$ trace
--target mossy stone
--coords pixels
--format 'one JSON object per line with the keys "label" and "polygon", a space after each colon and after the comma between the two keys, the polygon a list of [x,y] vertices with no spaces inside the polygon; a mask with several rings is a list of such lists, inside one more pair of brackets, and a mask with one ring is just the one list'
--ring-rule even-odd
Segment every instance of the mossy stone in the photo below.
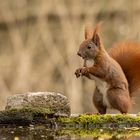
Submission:
{"label": "mossy stone", "polygon": [[66,96],[63,95],[59,93],[51,92],[30,92],[32,93],[28,92],[30,93],[14,95],[8,98],[6,108],[5,108],[6,110],[17,109],[31,108],[40,109],[45,109],[51,111],[50,113],[52,114],[52,113],[57,116],[70,116],[70,104]]}

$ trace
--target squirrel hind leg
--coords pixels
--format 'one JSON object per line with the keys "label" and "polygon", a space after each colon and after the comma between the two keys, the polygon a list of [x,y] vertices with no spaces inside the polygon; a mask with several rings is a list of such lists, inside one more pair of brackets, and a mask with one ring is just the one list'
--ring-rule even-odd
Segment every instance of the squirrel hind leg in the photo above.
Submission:
{"label": "squirrel hind leg", "polygon": [[103,95],[99,92],[97,88],[96,87],[93,98],[93,102],[95,106],[99,113],[100,114],[106,114],[107,108],[107,107],[103,105]]}
{"label": "squirrel hind leg", "polygon": [[106,107],[105,107],[101,109],[98,108],[98,110],[99,114],[106,114]]}
{"label": "squirrel hind leg", "polygon": [[127,94],[123,93],[120,92],[124,92],[120,89],[117,89],[115,90],[109,90],[107,94],[107,97],[112,107],[113,108],[118,110],[123,114],[127,114],[129,109],[130,109],[131,105],[131,100],[129,96],[129,94],[125,93]]}

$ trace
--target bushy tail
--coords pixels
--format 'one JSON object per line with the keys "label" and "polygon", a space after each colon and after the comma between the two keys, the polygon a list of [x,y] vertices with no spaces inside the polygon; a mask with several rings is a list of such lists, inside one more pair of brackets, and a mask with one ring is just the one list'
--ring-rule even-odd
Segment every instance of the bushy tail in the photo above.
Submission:
{"label": "bushy tail", "polygon": [[125,74],[128,81],[129,85],[130,96],[134,96],[136,92],[137,93],[140,89],[140,44],[131,42],[122,42],[124,43],[119,43],[114,45],[113,47],[108,50],[109,55],[117,61],[121,66]]}

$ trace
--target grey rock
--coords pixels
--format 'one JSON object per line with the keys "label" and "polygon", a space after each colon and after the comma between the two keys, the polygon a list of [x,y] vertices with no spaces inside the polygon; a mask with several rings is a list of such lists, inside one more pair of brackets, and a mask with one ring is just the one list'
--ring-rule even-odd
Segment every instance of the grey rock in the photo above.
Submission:
{"label": "grey rock", "polygon": [[14,95],[8,98],[7,100],[7,104],[5,109],[8,110],[15,109],[32,108],[46,109],[50,110],[51,114],[57,115],[60,116],[70,116],[70,104],[66,96],[63,95],[59,93],[51,92],[29,92],[25,94],[20,94]]}

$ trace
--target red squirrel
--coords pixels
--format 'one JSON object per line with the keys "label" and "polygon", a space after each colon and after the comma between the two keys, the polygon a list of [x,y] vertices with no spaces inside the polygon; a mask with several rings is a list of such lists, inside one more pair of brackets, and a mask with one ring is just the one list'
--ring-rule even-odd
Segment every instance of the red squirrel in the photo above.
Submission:
{"label": "red squirrel", "polygon": [[[107,51],[105,49],[100,36],[99,35],[99,26],[101,25],[97,25],[95,29],[96,30],[92,30],[87,27],[85,29],[85,39],[80,46],[78,51],[77,54],[84,59],[84,65],[82,68],[78,68],[75,73],[76,77],[84,76],[92,80],[95,80],[96,88],[93,97],[93,102],[95,106],[100,114],[106,114],[107,108],[111,108],[119,110],[122,113],[128,113],[129,110],[132,104],[132,99],[131,97],[139,90],[140,86],[140,44],[128,42],[121,43],[115,45]],[[91,66],[87,66],[87,62],[91,62],[92,64]]]}

